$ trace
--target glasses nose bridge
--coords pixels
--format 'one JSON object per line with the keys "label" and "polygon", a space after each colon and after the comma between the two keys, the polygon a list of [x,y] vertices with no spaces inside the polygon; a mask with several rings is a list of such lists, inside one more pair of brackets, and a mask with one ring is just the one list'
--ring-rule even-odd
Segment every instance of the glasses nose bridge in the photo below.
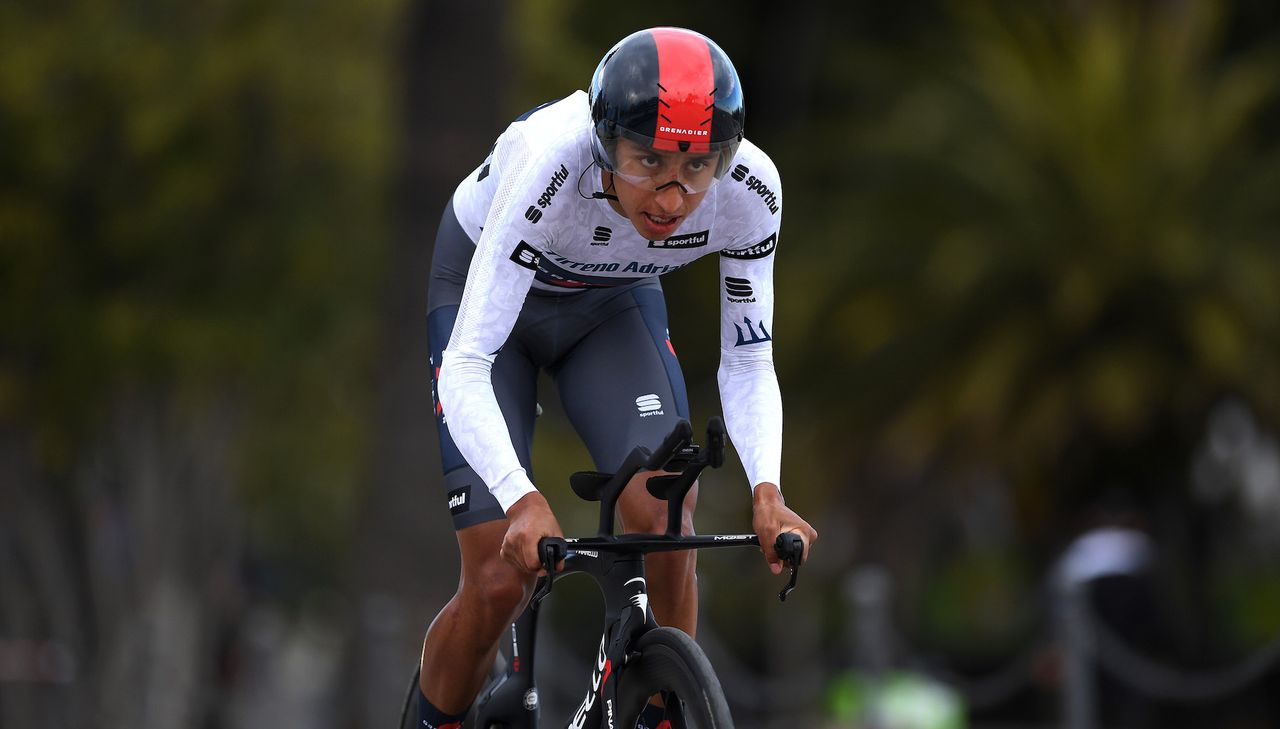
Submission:
{"label": "glasses nose bridge", "polygon": [[678,209],[683,203],[683,199],[689,194],[689,189],[677,180],[671,180],[655,190],[653,199],[661,209],[667,212],[672,212]]}
{"label": "glasses nose bridge", "polygon": [[673,178],[659,184],[655,179],[655,184],[654,191],[661,194],[670,188],[674,188],[684,195],[688,195],[693,194],[693,189],[678,178]]}
{"label": "glasses nose bridge", "polygon": [[674,183],[684,194],[690,194],[692,189],[689,183],[688,175],[684,174],[684,165],[680,159],[664,158],[660,168],[651,175],[655,191],[661,191]]}

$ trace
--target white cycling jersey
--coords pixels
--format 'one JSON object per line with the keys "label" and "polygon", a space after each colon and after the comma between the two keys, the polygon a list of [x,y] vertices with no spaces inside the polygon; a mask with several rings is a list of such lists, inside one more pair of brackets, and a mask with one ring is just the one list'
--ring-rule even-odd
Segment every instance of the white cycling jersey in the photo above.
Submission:
{"label": "white cycling jersey", "polygon": [[531,287],[559,291],[620,284],[677,270],[707,254],[720,253],[721,355],[718,379],[726,424],[753,488],[762,481],[780,484],[782,407],[772,356],[774,286],[772,269],[781,221],[781,186],[776,168],[764,152],[744,139],[727,176],[707,192],[702,202],[670,238],[648,241],[605,200],[591,195],[602,190],[599,168],[593,164],[590,141],[593,131],[586,92],[579,91],[564,99],[538,108],[511,124],[498,140],[491,155],[457,187],[453,200],[456,217],[476,245],[455,326],[439,367],[439,397],[455,444],[504,509],[535,488],[513,449],[489,378],[494,358],[511,333]]}

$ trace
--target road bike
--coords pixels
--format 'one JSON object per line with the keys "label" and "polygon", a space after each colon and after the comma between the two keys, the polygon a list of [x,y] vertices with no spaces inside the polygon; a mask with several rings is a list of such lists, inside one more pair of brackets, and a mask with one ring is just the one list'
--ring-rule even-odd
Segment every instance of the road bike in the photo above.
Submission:
{"label": "road bike", "polygon": [[[541,715],[535,676],[537,624],[541,606],[559,576],[575,573],[587,574],[597,583],[604,597],[605,626],[581,704],[564,725],[569,729],[633,729],[646,705],[658,698],[672,729],[732,729],[733,723],[719,680],[701,648],[682,630],[657,625],[648,603],[644,558],[647,553],[719,547],[760,546],[755,534],[683,535],[680,528],[684,498],[704,468],[722,466],[726,431],[720,418],[712,417],[708,425],[706,447],[692,443],[692,426],[683,418],[655,451],[636,446],[616,473],[579,472],[570,477],[572,490],[584,500],[600,502],[598,535],[588,538],[544,538],[538,545],[546,576],[540,578],[528,605],[511,627],[510,659],[503,668],[501,657],[463,726],[481,729],[540,729]],[[642,470],[664,472],[647,480],[648,492],[669,504],[666,534],[614,534],[616,501],[635,474]],[[796,586],[804,545],[797,534],[785,533],[778,537],[774,547],[790,570],[789,582],[778,595],[783,602]],[[419,674],[415,669],[401,716],[401,729],[415,727]],[[554,567],[563,559],[565,568],[558,575]]]}

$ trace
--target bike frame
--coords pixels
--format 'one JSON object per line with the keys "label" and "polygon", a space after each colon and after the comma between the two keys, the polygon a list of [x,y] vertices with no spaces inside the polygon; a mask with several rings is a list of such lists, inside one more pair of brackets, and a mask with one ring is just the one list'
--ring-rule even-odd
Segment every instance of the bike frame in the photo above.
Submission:
{"label": "bike frame", "polygon": [[555,579],[571,573],[586,573],[599,585],[605,601],[605,626],[583,700],[566,725],[566,729],[618,729],[613,716],[618,706],[618,678],[625,669],[633,646],[645,632],[658,627],[648,603],[644,556],[648,552],[759,545],[757,535],[712,535],[694,536],[626,535],[586,539],[566,539],[568,548],[563,571],[554,577],[540,578],[536,592],[530,603],[512,626],[512,659],[505,673],[493,681],[477,703],[477,726],[484,728],[494,723],[513,729],[539,729],[540,709],[535,681],[537,620],[541,605]]}
{"label": "bike frame", "polygon": [[[509,729],[539,729],[540,707],[535,680],[537,618],[542,603],[558,576],[554,568],[560,559],[565,560],[562,574],[585,573],[595,581],[605,599],[605,626],[584,699],[567,725],[567,729],[618,729],[614,718],[619,706],[619,680],[634,652],[633,647],[643,634],[658,626],[649,607],[644,559],[646,553],[722,547],[760,546],[758,535],[681,535],[681,516],[684,499],[700,473],[706,466],[719,467],[723,462],[725,430],[720,418],[712,418],[707,426],[708,446],[704,448],[692,444],[690,423],[681,419],[655,452],[641,447],[634,448],[615,473],[580,472],[570,479],[574,492],[586,500],[601,502],[598,537],[557,539],[546,537],[539,541],[539,554],[546,571],[527,607],[512,625],[512,659],[505,673],[492,680],[476,702],[476,725],[482,729],[494,724]],[[621,492],[640,470],[665,472],[647,480],[650,494],[669,502],[666,534],[614,534],[615,507]],[[804,548],[798,536],[793,534],[779,535],[775,548],[791,567],[791,580],[778,596],[783,601],[794,588]]]}

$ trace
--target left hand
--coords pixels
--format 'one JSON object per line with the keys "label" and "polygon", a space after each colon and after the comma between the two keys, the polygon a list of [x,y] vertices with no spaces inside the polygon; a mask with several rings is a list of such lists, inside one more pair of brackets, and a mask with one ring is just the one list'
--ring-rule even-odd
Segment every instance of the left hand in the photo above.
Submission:
{"label": "left hand", "polygon": [[768,482],[764,482],[757,485],[753,493],[753,527],[758,537],[766,560],[773,574],[780,574],[785,566],[774,550],[774,543],[779,533],[794,532],[800,536],[805,548],[802,562],[809,558],[811,546],[819,538],[816,530],[795,512],[786,506],[778,485]]}

